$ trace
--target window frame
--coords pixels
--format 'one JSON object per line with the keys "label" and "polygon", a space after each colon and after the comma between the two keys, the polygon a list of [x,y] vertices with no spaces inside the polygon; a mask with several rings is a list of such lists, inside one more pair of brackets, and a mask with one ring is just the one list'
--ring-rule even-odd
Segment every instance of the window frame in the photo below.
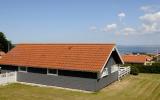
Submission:
{"label": "window frame", "polygon": [[118,71],[119,68],[117,64],[115,64],[111,66],[111,73],[113,73],[117,71]]}
{"label": "window frame", "polygon": [[[23,66],[19,66],[18,69],[19,72],[27,72],[28,70],[28,68]],[[26,69],[25,70],[21,70],[22,67]]]}
{"label": "window frame", "polygon": [[109,75],[109,68],[105,67],[101,75],[101,78],[105,77]]}
{"label": "window frame", "polygon": [[[47,75],[51,75],[58,76],[58,69],[51,69],[47,68]],[[49,70],[56,70],[56,71],[55,75],[54,73],[49,73]]]}

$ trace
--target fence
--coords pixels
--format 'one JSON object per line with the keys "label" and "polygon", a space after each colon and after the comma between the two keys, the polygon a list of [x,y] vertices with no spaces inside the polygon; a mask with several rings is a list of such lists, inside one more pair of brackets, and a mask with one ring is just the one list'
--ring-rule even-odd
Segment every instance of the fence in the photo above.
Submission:
{"label": "fence", "polygon": [[120,79],[125,76],[129,74],[131,69],[129,65],[128,67],[120,67],[119,69],[119,73],[118,78]]}
{"label": "fence", "polygon": [[10,72],[6,73],[0,74],[0,84],[4,84],[9,83],[16,82],[16,72]]}

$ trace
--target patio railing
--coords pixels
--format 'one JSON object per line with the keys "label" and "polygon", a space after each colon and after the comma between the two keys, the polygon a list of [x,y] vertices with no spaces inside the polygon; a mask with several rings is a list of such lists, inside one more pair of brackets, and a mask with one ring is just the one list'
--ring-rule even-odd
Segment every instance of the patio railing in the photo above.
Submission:
{"label": "patio railing", "polygon": [[118,78],[120,79],[125,76],[129,74],[130,74],[131,69],[129,65],[128,67],[119,67],[119,73]]}

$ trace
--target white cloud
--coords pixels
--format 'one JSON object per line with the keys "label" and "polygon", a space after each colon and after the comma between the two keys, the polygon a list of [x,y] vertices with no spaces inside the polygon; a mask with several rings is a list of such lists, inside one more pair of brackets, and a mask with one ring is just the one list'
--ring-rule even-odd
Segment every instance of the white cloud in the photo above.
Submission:
{"label": "white cloud", "polygon": [[132,34],[136,34],[136,30],[135,29],[130,27],[127,27],[121,30],[122,34],[127,35]]}
{"label": "white cloud", "polygon": [[140,7],[141,10],[145,12],[152,12],[151,6],[144,6]]}
{"label": "white cloud", "polygon": [[106,32],[112,31],[116,30],[117,26],[117,24],[108,24],[110,25],[105,25],[107,26],[103,28],[103,31]]}
{"label": "white cloud", "polygon": [[95,32],[97,31],[97,27],[95,26],[91,26],[89,29],[90,31]]}
{"label": "white cloud", "polygon": [[126,16],[125,13],[122,12],[117,15],[120,17],[125,17]]}
{"label": "white cloud", "polygon": [[152,13],[148,13],[143,16],[140,16],[140,20],[142,21],[142,31],[147,33],[160,32],[160,11],[158,12]]}
{"label": "white cloud", "polygon": [[147,22],[160,22],[160,10],[159,12],[146,14],[145,15],[140,17],[141,20]]}
{"label": "white cloud", "polygon": [[136,31],[135,29],[130,27],[127,27],[123,29],[123,31],[128,33],[132,33]]}
{"label": "white cloud", "polygon": [[159,10],[157,9],[160,9],[159,6],[153,5],[146,5],[139,8],[146,13],[153,13]]}
{"label": "white cloud", "polygon": [[[140,35],[151,34],[160,33],[160,11],[156,11],[158,12],[146,13],[143,14],[145,15],[140,16],[139,19],[141,22],[140,26],[134,27],[135,28],[131,27],[126,26],[128,25],[123,25],[115,23],[109,24],[107,25],[99,31],[107,32],[111,32],[114,33],[119,36],[120,35]],[[91,25],[90,30],[96,32],[100,30],[96,27],[96,26],[92,26]],[[125,13],[119,13],[118,15],[120,18],[120,20],[126,16]],[[144,7],[143,7],[140,9],[147,10],[150,8]]]}
{"label": "white cloud", "polygon": [[153,33],[160,32],[160,24],[156,23],[151,23],[153,24],[142,24],[142,27],[143,33]]}
{"label": "white cloud", "polygon": [[120,21],[127,15],[123,12],[122,12],[118,14],[118,16],[120,20]]}

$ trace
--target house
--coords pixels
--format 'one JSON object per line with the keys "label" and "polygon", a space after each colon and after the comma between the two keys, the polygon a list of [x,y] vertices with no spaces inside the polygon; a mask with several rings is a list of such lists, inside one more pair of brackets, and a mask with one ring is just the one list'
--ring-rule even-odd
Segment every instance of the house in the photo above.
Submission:
{"label": "house", "polygon": [[130,54],[125,54],[127,55],[122,55],[122,60],[123,58],[124,63],[133,64],[141,64],[145,65],[152,64],[152,60],[153,58],[149,56],[145,55],[137,54],[136,55]]}
{"label": "house", "polygon": [[17,81],[20,82],[39,84],[50,86],[54,86],[66,88],[76,89],[90,91],[97,91],[112,83],[113,82],[118,80],[118,66],[119,64],[123,64],[123,59],[122,61],[121,57],[118,52],[115,44],[18,44],[17,46],[10,51],[0,60],[0,64],[3,72],[10,71],[17,71]]}

